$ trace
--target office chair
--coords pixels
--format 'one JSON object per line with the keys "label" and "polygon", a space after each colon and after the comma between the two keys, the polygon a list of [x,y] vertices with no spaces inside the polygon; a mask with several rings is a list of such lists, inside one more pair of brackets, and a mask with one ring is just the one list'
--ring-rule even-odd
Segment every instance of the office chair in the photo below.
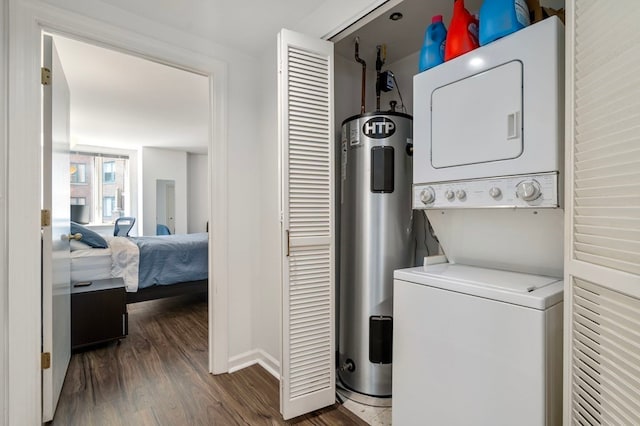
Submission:
{"label": "office chair", "polygon": [[156,231],[156,235],[171,235],[171,231],[170,230],[166,225],[162,224],[157,224]]}
{"label": "office chair", "polygon": [[120,217],[115,221],[114,228],[114,236],[124,236],[128,237],[129,232],[133,226],[135,222],[135,217]]}

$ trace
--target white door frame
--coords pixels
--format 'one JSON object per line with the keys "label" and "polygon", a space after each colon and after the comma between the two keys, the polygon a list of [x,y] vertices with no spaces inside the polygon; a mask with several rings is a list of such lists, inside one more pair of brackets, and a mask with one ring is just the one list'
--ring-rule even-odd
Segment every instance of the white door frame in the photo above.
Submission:
{"label": "white door frame", "polygon": [[7,342],[8,334],[8,314],[6,268],[7,247],[6,242],[6,169],[7,163],[6,159],[7,127],[7,94],[8,50],[7,46],[8,38],[8,2],[3,0],[0,3],[0,132],[0,179],[0,325],[0,371],[0,424],[8,424],[7,405],[8,389],[7,385],[8,363]]}
{"label": "white door frame", "polygon": [[7,161],[6,182],[6,191],[7,257],[0,260],[0,266],[6,266],[8,303],[6,351],[6,377],[0,385],[8,384],[4,401],[7,424],[41,424],[41,387],[40,352],[41,339],[40,284],[40,220],[41,148],[41,90],[40,86],[41,42],[42,31],[52,32],[202,74],[209,77],[209,102],[210,110],[208,172],[210,186],[209,207],[210,232],[209,238],[209,370],[215,374],[226,372],[228,360],[227,255],[227,66],[225,62],[102,22],[53,7],[40,2],[31,4],[23,0],[9,0],[9,76]]}

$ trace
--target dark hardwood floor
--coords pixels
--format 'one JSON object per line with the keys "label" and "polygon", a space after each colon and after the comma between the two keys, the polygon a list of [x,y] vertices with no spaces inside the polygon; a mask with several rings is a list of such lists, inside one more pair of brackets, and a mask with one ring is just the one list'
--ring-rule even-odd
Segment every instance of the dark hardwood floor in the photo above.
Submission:
{"label": "dark hardwood floor", "polygon": [[279,412],[279,382],[260,366],[255,365],[232,374],[214,376],[208,373],[207,328],[207,307],[206,296],[184,296],[129,305],[129,336],[118,344],[112,343],[84,352],[73,354],[53,423],[59,425],[266,425],[286,424],[307,425],[359,425],[366,424],[352,413],[338,405],[287,422],[283,421]]}

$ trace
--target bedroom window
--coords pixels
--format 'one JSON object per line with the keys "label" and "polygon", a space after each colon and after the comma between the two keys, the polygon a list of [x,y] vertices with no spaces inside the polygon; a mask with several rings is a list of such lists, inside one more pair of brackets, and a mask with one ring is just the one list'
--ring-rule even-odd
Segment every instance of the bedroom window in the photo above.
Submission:
{"label": "bedroom window", "polygon": [[70,204],[73,205],[86,205],[86,198],[84,197],[71,197],[71,201]]}
{"label": "bedroom window", "polygon": [[103,197],[103,214],[102,212],[103,219],[111,219],[116,209],[116,205],[115,198],[114,196],[105,196],[107,197]]}
{"label": "bedroom window", "polygon": [[116,183],[115,161],[106,161],[104,162],[103,163],[103,182],[106,183]]}
{"label": "bedroom window", "polygon": [[100,225],[113,224],[118,217],[125,216],[129,213],[129,160],[128,156],[83,152],[70,152],[71,176],[71,197],[70,204],[83,204],[89,206],[90,216],[90,225]]}
{"label": "bedroom window", "polygon": [[71,175],[70,179],[72,184],[86,184],[86,163],[78,163],[70,162],[70,169]]}

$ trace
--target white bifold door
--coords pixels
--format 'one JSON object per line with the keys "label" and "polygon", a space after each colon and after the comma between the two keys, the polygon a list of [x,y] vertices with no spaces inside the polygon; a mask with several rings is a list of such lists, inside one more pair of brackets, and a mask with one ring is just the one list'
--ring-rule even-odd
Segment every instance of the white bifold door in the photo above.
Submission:
{"label": "white bifold door", "polygon": [[629,0],[614,3],[578,0],[567,2],[567,113],[566,164],[567,186],[565,262],[565,385],[564,424],[601,425],[637,425],[640,421],[640,43],[640,2]]}
{"label": "white bifold door", "polygon": [[69,157],[70,97],[68,85],[51,36],[44,36],[43,41],[43,174],[43,209],[50,212],[50,224],[42,227],[42,351],[50,360],[50,366],[44,365],[42,372],[42,393],[43,421],[49,421],[53,418],[69,363],[71,346],[70,337],[70,246],[69,242],[70,220],[70,174],[74,171],[70,169]]}
{"label": "white bifold door", "polygon": [[334,182],[333,67],[333,44],[283,29],[278,36],[279,92],[279,120],[282,232],[282,308],[281,413],[286,420],[332,404],[335,400],[335,313]]}

